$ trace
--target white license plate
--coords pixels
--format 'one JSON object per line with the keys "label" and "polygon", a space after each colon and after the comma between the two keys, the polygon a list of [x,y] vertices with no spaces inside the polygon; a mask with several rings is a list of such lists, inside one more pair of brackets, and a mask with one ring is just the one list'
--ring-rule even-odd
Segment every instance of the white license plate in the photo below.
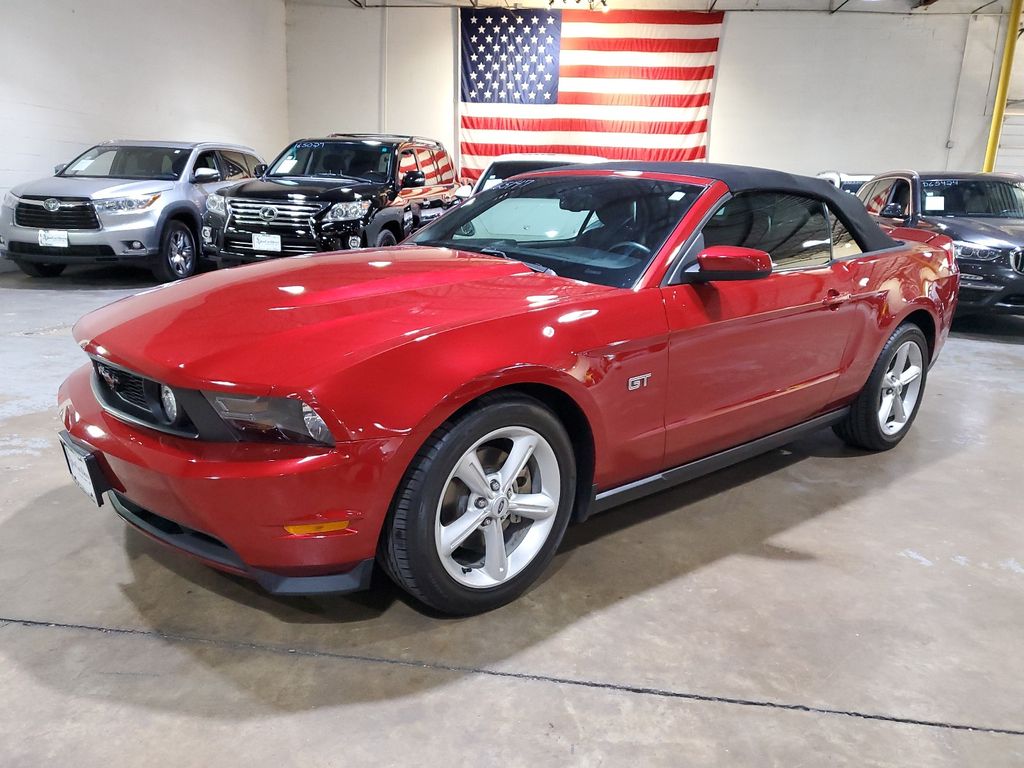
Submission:
{"label": "white license plate", "polygon": [[102,505],[102,491],[98,488],[90,467],[90,461],[95,462],[95,458],[90,452],[71,443],[70,439],[61,434],[61,444],[71,476],[75,482],[97,506]]}
{"label": "white license plate", "polygon": [[38,245],[46,247],[56,247],[65,248],[69,247],[68,236],[68,232],[60,230],[38,230]]}
{"label": "white license plate", "polygon": [[281,236],[272,234],[262,234],[254,233],[252,237],[252,245],[254,250],[262,251],[281,252]]}

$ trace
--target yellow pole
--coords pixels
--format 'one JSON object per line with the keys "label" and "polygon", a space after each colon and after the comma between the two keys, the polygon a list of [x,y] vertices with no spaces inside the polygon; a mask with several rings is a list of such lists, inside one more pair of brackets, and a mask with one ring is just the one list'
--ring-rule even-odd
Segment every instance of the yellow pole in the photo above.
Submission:
{"label": "yellow pole", "polygon": [[1013,0],[1009,14],[1000,73],[984,162],[983,171],[988,173],[993,170],[1001,134],[1014,55],[1020,24],[1021,11],[1024,0]]}

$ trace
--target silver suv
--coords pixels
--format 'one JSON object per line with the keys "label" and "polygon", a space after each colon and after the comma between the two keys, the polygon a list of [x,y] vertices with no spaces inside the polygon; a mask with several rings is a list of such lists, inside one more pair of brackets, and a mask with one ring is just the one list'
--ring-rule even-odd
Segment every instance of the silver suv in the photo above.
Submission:
{"label": "silver suv", "polygon": [[55,277],[69,264],[127,262],[149,265],[158,279],[165,282],[191,276],[197,269],[199,235],[207,194],[253,177],[263,161],[250,147],[217,143],[114,141],[96,145],[65,165],[57,165],[54,176],[16,186],[5,194],[0,210],[0,255],[13,261],[23,272],[34,277]]}

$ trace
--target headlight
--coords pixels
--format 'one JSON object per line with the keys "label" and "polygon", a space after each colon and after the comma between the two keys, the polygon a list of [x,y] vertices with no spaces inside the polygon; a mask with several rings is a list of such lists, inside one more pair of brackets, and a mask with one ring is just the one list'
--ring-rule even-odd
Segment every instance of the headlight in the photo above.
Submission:
{"label": "headlight", "polygon": [[328,211],[324,218],[324,222],[359,220],[366,214],[370,206],[370,200],[338,203],[332,206]]}
{"label": "headlight", "polygon": [[988,248],[965,242],[954,242],[954,252],[956,257],[976,261],[983,261],[988,262],[996,260],[1003,254],[1002,250],[994,248]]}
{"label": "headlight", "polygon": [[206,198],[206,207],[208,211],[223,216],[227,215],[226,201],[223,195],[212,193]]}
{"label": "headlight", "polygon": [[94,201],[95,209],[101,213],[116,214],[138,212],[146,209],[153,205],[161,195],[157,194],[126,197],[98,200]]}
{"label": "headlight", "polygon": [[204,392],[206,398],[220,417],[241,439],[261,441],[313,443],[334,445],[333,436],[325,423],[312,407],[299,399],[264,397]]}
{"label": "headlight", "polygon": [[18,202],[18,198],[9,191],[4,194],[3,205],[10,208],[15,208]]}

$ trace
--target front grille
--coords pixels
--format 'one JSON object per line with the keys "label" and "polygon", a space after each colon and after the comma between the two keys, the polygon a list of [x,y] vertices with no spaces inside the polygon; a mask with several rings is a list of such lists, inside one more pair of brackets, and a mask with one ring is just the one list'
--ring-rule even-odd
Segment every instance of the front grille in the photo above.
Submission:
{"label": "front grille", "polygon": [[318,252],[320,250],[316,242],[312,240],[306,242],[292,243],[282,241],[281,252],[273,252],[258,251],[253,248],[250,237],[234,237],[227,234],[224,239],[224,249],[231,252],[252,254],[285,255],[305,254]]}
{"label": "front grille", "polygon": [[[229,198],[228,203],[231,224],[237,227],[252,228],[276,228],[299,229],[312,227],[311,219],[325,208],[324,203],[305,203]],[[273,217],[267,218],[271,212],[273,210]],[[266,216],[261,215],[262,211]]]}
{"label": "front grille", "polygon": [[184,437],[198,438],[198,432],[184,407],[181,390],[174,390],[178,403],[179,416],[173,423],[168,420],[160,403],[160,383],[104,361],[94,359],[94,390],[102,406],[108,411],[126,421]]}
{"label": "front grille", "polygon": [[1024,250],[1015,250],[1011,255],[1011,263],[1016,272],[1024,273]]}
{"label": "front grille", "polygon": [[98,258],[109,257],[115,257],[115,251],[108,245],[72,245],[67,248],[47,246],[40,246],[35,243],[12,241],[7,246],[11,254],[18,254],[44,256],[48,255],[78,257],[94,257]]}
{"label": "front grille", "polygon": [[[26,196],[19,201],[15,210],[15,223],[19,226],[43,229],[76,230],[94,230],[100,228],[94,207],[88,198],[45,198],[37,196]],[[55,211],[49,211],[44,207],[43,202],[50,199],[58,200],[60,207]]]}

